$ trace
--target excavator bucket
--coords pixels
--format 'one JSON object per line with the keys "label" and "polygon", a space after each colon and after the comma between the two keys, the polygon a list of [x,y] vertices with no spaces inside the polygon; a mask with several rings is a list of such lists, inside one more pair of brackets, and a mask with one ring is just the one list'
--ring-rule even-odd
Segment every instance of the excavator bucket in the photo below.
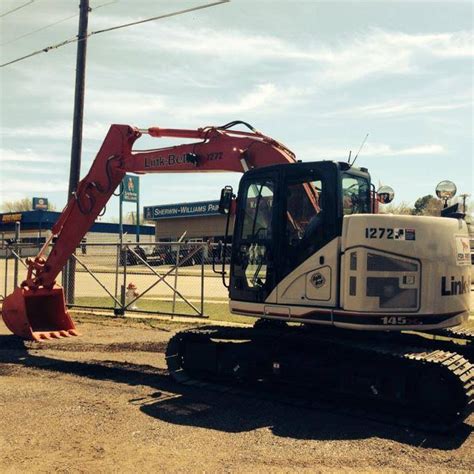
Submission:
{"label": "excavator bucket", "polygon": [[5,323],[9,330],[16,335],[25,339],[38,341],[48,339],[72,336],[77,336],[78,333],[65,305],[64,295],[62,287],[56,286],[51,289],[40,288],[34,291],[24,288],[16,288],[12,294],[5,298],[2,308],[2,316]]}

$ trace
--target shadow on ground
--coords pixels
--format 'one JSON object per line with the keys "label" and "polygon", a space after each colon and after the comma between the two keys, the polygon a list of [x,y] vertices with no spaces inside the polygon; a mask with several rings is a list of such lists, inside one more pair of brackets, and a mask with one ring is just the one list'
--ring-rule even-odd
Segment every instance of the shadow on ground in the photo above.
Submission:
{"label": "shadow on ground", "polygon": [[459,448],[470,435],[472,428],[465,423],[446,435],[429,433],[375,422],[324,408],[307,408],[289,405],[253,396],[238,395],[211,391],[204,389],[179,385],[170,378],[166,370],[150,366],[113,361],[87,362],[66,361],[41,355],[31,355],[25,342],[14,336],[0,335],[0,365],[0,377],[16,373],[18,366],[80,376],[93,380],[107,381],[134,386],[142,385],[150,387],[156,391],[151,397],[131,399],[130,403],[149,416],[173,424],[199,427],[233,433],[240,433],[268,426],[276,436],[310,440],[342,440],[376,438],[389,439],[412,446],[450,450]]}

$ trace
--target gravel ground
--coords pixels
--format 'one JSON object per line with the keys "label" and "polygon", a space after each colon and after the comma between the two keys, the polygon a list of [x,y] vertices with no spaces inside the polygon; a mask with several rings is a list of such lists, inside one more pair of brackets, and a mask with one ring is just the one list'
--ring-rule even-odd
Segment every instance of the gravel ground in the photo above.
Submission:
{"label": "gravel ground", "polygon": [[11,336],[0,322],[0,472],[234,472],[403,471],[474,471],[474,437],[471,433],[473,418],[449,436],[434,435],[368,421],[331,411],[288,406],[274,402],[181,386],[170,380],[165,368],[164,351],[169,336],[186,326],[163,322],[120,321],[96,316],[81,316],[77,324],[83,337],[44,343],[24,343]]}

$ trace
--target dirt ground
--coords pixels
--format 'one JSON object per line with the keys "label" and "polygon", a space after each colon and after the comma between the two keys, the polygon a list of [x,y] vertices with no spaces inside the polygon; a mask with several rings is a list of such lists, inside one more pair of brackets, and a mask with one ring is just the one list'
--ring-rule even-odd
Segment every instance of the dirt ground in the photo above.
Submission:
{"label": "dirt ground", "polygon": [[4,325],[0,322],[0,472],[227,472],[380,471],[474,471],[474,437],[471,433],[474,418],[446,437],[382,424],[330,411],[289,406],[270,401],[181,386],[170,380],[165,367],[164,350],[169,336],[185,326],[161,321],[150,322],[117,320],[96,316],[81,316],[77,323],[83,337],[44,343],[24,343],[9,335]]}

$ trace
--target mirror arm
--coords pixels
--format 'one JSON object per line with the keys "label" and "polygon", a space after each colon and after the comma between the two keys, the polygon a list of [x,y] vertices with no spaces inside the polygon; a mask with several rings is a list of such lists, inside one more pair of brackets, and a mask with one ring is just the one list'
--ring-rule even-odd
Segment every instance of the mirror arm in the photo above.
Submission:
{"label": "mirror arm", "polygon": [[372,214],[375,214],[376,212],[376,202],[378,198],[376,188],[375,190],[375,185],[372,183],[370,183],[371,190],[371,194]]}
{"label": "mirror arm", "polygon": [[221,273],[222,277],[223,285],[228,289],[230,285],[230,280],[227,284],[225,278],[226,273],[225,264],[226,258],[227,244],[227,240],[229,232],[230,220],[231,213],[229,208],[227,215],[225,232],[223,245],[222,250],[222,269],[220,273]]}

